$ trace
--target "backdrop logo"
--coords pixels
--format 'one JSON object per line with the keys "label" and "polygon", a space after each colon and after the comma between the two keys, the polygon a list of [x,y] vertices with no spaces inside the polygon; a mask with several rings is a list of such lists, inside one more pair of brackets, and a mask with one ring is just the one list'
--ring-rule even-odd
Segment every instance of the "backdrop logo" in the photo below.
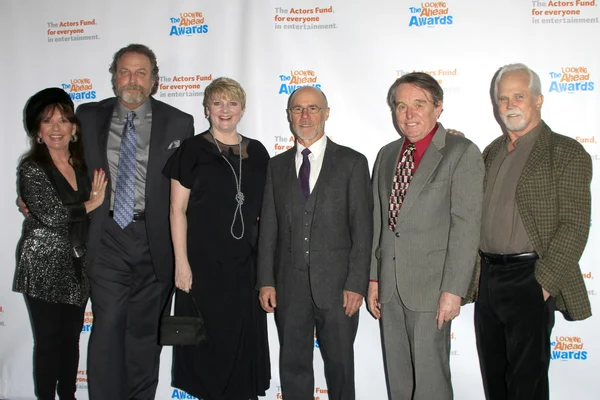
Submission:
{"label": "backdrop logo", "polygon": [[[451,350],[450,353],[451,356],[458,356],[460,355],[458,351],[456,350]],[[455,332],[451,332],[450,337],[451,341],[453,341],[457,339]],[[452,344],[451,345],[452,347]]]}
{"label": "backdrop logo", "polygon": [[317,74],[312,70],[292,70],[289,75],[283,74],[279,75],[279,79],[281,83],[278,94],[285,94],[289,95],[299,88],[305,86],[312,86],[321,89],[321,85],[318,81]]}
{"label": "backdrop logo", "polygon": [[173,399],[196,399],[198,398],[182,390],[174,389],[172,393],[170,398]]}
{"label": "backdrop logo", "polygon": [[[314,400],[321,400],[321,395],[328,395],[328,389],[319,387],[317,386],[315,389],[315,393]],[[329,398],[328,396],[327,398]]]}
{"label": "backdrop logo", "polygon": [[574,67],[561,67],[560,72],[549,72],[552,81],[550,85],[549,92],[564,93],[569,93],[595,91],[595,83],[591,79],[591,75],[589,72],[587,67],[582,66]]}
{"label": "backdrop logo", "polygon": [[429,1],[427,2],[421,2],[420,6],[412,6],[408,8],[411,15],[409,23],[409,27],[419,27],[423,26],[432,27],[442,25],[453,25],[453,16],[449,14],[449,9],[446,1]]}
{"label": "backdrop logo", "polygon": [[402,69],[396,69],[396,76],[400,77],[412,72],[423,72],[428,74],[434,78],[441,86],[445,94],[454,93],[460,93],[459,79],[460,71],[456,68],[446,67],[444,68],[435,68],[406,70]]}
{"label": "backdrop logo", "polygon": [[338,28],[335,22],[332,22],[335,11],[332,5],[328,7],[302,8],[292,8],[275,7],[274,24],[274,29],[297,30],[312,30],[317,29],[321,30],[336,29]]}
{"label": "backdrop logo", "polygon": [[91,100],[96,99],[96,92],[93,88],[92,80],[88,78],[74,78],[69,81],[69,83],[65,83],[61,84],[62,89],[66,91],[70,96],[73,101]]}
{"label": "backdrop logo", "polygon": [[533,24],[574,24],[599,23],[598,17],[592,18],[591,14],[596,13],[598,3],[597,0],[585,0],[563,1],[564,0],[548,1],[532,0],[532,7],[531,12]]}
{"label": "backdrop logo", "polygon": [[577,336],[556,336],[554,341],[551,342],[551,360],[558,360],[563,361],[576,360],[585,361],[588,357],[588,352],[584,348],[584,343],[581,337]]}
{"label": "backdrop logo", "polygon": [[95,40],[99,39],[98,34],[92,35],[91,33],[95,31],[97,26],[96,18],[92,19],[67,20],[61,21],[47,21],[47,28],[48,42],[68,42],[86,40]]}
{"label": "backdrop logo", "polygon": [[[590,271],[586,273],[582,273],[584,280],[594,280],[594,276],[592,272]],[[588,296],[596,296],[597,294],[595,290],[596,289],[587,289]],[[586,282],[586,286],[589,286],[590,283]],[[597,157],[598,155],[596,154],[595,156]],[[591,225],[591,220],[590,222],[590,227]],[[594,159],[593,155],[592,158]]]}
{"label": "backdrop logo", "polygon": [[212,81],[212,74],[205,75],[197,74],[190,75],[185,75],[163,76],[159,76],[159,96],[171,98],[174,97],[190,97],[203,96],[204,92],[201,90],[204,86],[208,86],[206,82]]}
{"label": "backdrop logo", "polygon": [[191,35],[208,33],[208,26],[205,22],[205,19],[202,12],[181,12],[178,17],[171,17],[170,19],[171,27],[169,36],[191,36]]}
{"label": "backdrop logo", "polygon": [[76,383],[76,387],[79,389],[87,389],[88,385],[87,370],[78,370],[77,373]]}
{"label": "backdrop logo", "polygon": [[94,320],[93,313],[89,311],[86,311],[84,315],[84,321],[82,329],[82,333],[90,333],[93,328],[93,322]]}
{"label": "backdrop logo", "polygon": [[[275,154],[278,154],[294,147],[295,139],[294,135],[287,136],[279,135],[275,135],[275,142],[274,146]],[[318,343],[315,335],[315,347],[319,348],[318,347]]]}

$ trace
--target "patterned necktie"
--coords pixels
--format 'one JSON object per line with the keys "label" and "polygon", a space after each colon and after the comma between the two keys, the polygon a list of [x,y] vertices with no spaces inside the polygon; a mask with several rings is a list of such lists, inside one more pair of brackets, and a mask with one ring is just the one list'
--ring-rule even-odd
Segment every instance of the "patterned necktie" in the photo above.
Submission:
{"label": "patterned necktie", "polygon": [[402,156],[398,164],[394,178],[389,203],[389,216],[388,221],[390,230],[394,231],[396,227],[398,213],[403,202],[415,168],[413,156],[416,148],[413,143],[409,143]]}
{"label": "patterned necktie", "polygon": [[298,174],[298,178],[301,190],[306,200],[310,195],[310,187],[309,183],[310,173],[310,161],[308,157],[311,152],[308,148],[302,149],[303,160]]}
{"label": "patterned necktie", "polygon": [[113,218],[119,226],[123,229],[132,222],[134,213],[135,178],[136,170],[136,133],[133,121],[136,115],[133,111],[129,111],[123,134],[121,139],[117,178]]}

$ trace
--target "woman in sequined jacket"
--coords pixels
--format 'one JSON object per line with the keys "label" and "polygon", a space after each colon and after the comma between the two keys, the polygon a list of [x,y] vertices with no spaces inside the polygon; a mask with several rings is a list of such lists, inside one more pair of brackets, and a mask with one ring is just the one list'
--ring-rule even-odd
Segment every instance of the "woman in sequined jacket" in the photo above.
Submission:
{"label": "woman in sequined jacket", "polygon": [[29,310],[34,335],[34,377],[37,398],[41,400],[54,399],[56,391],[61,399],[71,400],[75,398],[77,372],[79,357],[79,338],[83,323],[85,308],[89,295],[89,285],[85,271],[85,243],[88,226],[88,214],[102,204],[105,197],[106,179],[102,171],[95,171],[91,184],[84,163],[80,128],[71,98],[65,91],[58,88],[47,88],[30,97],[25,109],[25,121],[31,144],[29,151],[24,155],[18,168],[19,194],[27,207],[29,215],[25,220],[18,253],[18,261],[13,290],[23,293]]}

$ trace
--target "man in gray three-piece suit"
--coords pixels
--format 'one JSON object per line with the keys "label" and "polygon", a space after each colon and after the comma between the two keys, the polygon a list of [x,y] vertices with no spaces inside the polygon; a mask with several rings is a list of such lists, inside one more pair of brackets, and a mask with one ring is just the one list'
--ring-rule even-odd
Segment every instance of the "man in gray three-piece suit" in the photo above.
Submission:
{"label": "man in gray three-piece suit", "polygon": [[435,79],[424,73],[411,73],[398,78],[388,92],[388,102],[402,137],[383,147],[378,154],[373,173],[374,213],[374,229],[373,252],[367,304],[373,315],[380,319],[389,399],[444,400],[453,398],[449,366],[450,344],[450,323],[460,312],[461,300],[467,293],[474,268],[479,241],[484,169],[481,153],[475,145],[463,137],[449,134],[437,121],[442,111],[443,91]]}
{"label": "man in gray three-piece suit", "polygon": [[280,344],[280,375],[283,397],[287,400],[306,400],[314,398],[313,354],[315,328],[324,362],[329,400],[351,400],[355,398],[353,345],[358,325],[358,310],[367,291],[372,237],[372,214],[373,204],[367,159],[363,155],[349,148],[336,144],[324,135],[324,126],[329,114],[326,96],[318,89],[307,86],[299,89],[291,95],[288,104],[288,117],[296,139],[295,147],[271,159],[269,164],[260,223],[258,258],[258,283],[260,303],[266,312],[275,312]]}

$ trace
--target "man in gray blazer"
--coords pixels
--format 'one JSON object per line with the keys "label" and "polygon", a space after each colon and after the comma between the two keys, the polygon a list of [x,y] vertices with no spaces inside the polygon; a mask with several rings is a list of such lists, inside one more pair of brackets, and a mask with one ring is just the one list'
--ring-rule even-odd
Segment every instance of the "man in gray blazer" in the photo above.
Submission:
{"label": "man in gray blazer", "polygon": [[410,73],[396,80],[389,90],[388,102],[401,138],[383,147],[378,154],[373,173],[374,215],[374,235],[370,282],[368,292],[368,306],[372,314],[381,321],[386,375],[390,399],[441,400],[453,398],[449,366],[450,344],[450,321],[459,315],[462,297],[466,295],[474,268],[479,241],[484,169],[481,152],[466,138],[449,134],[437,121],[442,111],[443,91],[435,79],[424,73]]}
{"label": "man in gray blazer", "polygon": [[280,344],[280,376],[283,395],[286,400],[305,400],[314,398],[313,353],[315,328],[324,362],[329,400],[350,400],[355,398],[353,345],[358,325],[358,310],[367,291],[372,237],[372,212],[373,204],[367,159],[363,155],[349,148],[336,144],[324,135],[324,126],[330,112],[324,93],[313,87],[302,87],[291,95],[288,104],[288,118],[297,143],[295,147],[271,159],[269,164],[261,216],[258,258],[258,283],[260,303],[266,312],[275,312]]}

